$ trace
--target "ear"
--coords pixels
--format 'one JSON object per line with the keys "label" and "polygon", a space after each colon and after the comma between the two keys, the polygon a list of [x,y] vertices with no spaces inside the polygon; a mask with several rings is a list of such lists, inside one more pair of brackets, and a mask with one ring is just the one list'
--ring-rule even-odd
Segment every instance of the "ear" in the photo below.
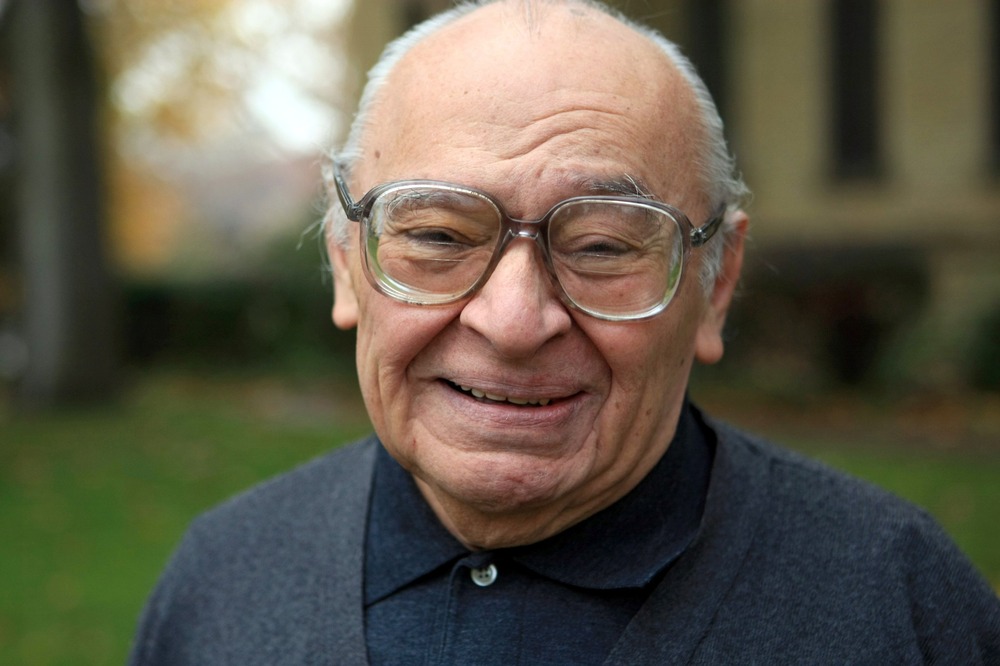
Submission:
{"label": "ear", "polygon": [[328,253],[331,261],[334,283],[334,302],[332,314],[333,323],[339,328],[346,330],[355,327],[358,322],[359,311],[357,294],[348,256],[349,249],[345,249],[341,244],[331,238],[328,242]]}
{"label": "ear", "polygon": [[739,279],[743,261],[745,239],[749,221],[745,211],[737,210],[727,222],[729,229],[725,236],[726,246],[724,250],[721,267],[705,308],[695,339],[695,359],[704,364],[714,364],[723,357],[724,345],[722,334],[727,314]]}

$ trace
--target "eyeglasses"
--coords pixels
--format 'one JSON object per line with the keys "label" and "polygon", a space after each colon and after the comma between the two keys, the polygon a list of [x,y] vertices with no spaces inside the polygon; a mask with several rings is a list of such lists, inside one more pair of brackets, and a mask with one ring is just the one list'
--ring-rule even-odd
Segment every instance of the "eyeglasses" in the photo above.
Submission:
{"label": "eyeglasses", "polygon": [[672,206],[638,196],[577,196],[557,203],[539,220],[512,219],[493,196],[469,187],[430,180],[396,181],[376,186],[355,203],[338,166],[334,176],[339,198],[348,219],[361,223],[361,248],[365,275],[376,291],[402,302],[423,305],[448,304],[470,296],[486,283],[508,245],[519,237],[538,243],[546,266],[559,288],[562,300],[571,307],[602,320],[627,321],[652,317],[666,309],[679,287],[686,255],[713,237],[724,217],[723,210],[699,227],[694,227],[683,213]]}

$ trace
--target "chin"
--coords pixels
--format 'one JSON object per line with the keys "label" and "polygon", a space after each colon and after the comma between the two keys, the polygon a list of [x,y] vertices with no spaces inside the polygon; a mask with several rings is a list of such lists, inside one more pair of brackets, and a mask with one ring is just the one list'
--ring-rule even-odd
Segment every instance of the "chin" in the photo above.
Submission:
{"label": "chin", "polygon": [[455,500],[476,511],[493,514],[518,513],[522,511],[533,511],[557,502],[583,480],[574,465],[567,461],[547,459],[539,460],[533,456],[506,453],[500,454],[474,455],[462,465],[456,465],[454,460],[450,461],[450,469],[434,476],[422,475],[426,483],[438,488]]}

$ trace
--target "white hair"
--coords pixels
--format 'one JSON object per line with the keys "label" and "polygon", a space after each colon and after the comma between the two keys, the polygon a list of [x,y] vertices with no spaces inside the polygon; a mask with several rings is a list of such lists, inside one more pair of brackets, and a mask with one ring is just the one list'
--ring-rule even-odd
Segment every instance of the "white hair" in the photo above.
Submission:
{"label": "white hair", "polygon": [[[561,0],[565,3],[593,9],[611,17],[652,41],[666,56],[691,88],[698,108],[704,134],[697,168],[705,185],[710,212],[725,209],[727,218],[717,233],[721,238],[708,242],[702,251],[703,259],[699,278],[706,293],[710,293],[720,269],[725,246],[731,236],[733,213],[746,203],[750,193],[736,169],[735,160],[728,148],[723,131],[723,123],[710,93],[690,61],[677,46],[654,29],[636,22],[598,0]],[[349,223],[339,203],[333,178],[333,163],[339,164],[346,177],[362,155],[362,141],[369,129],[372,110],[392,71],[411,49],[433,33],[484,6],[510,0],[464,0],[453,7],[419,24],[386,46],[378,61],[371,69],[346,141],[340,151],[331,151],[323,170],[327,194],[326,212],[322,224],[325,234],[345,247],[349,240]],[[522,0],[529,22],[535,6],[539,0]]]}

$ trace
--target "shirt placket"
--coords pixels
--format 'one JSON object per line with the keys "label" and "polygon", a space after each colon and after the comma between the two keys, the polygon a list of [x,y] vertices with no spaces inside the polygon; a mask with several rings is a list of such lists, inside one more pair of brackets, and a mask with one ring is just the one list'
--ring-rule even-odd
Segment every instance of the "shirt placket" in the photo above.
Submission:
{"label": "shirt placket", "polygon": [[521,630],[519,586],[510,574],[510,567],[491,552],[471,554],[458,560],[451,569],[446,599],[441,608],[440,640],[433,646],[428,662],[432,664],[516,664],[520,660],[518,656]]}

